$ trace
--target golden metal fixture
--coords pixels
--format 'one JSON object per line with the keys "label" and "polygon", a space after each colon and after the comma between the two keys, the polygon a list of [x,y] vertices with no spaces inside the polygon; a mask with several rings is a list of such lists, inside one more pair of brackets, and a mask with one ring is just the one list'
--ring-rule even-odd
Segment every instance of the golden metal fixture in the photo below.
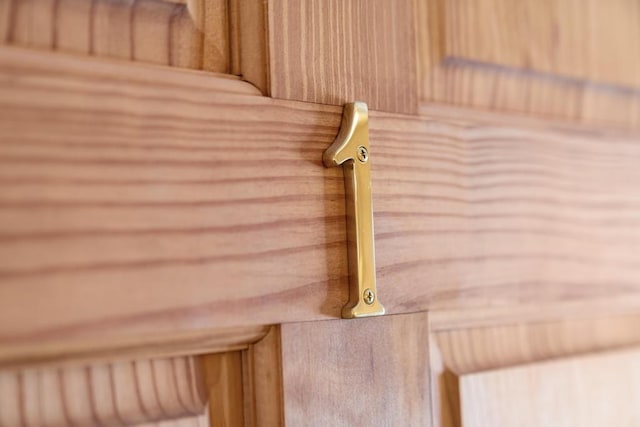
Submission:
{"label": "golden metal fixture", "polygon": [[332,145],[324,152],[323,161],[326,167],[343,166],[346,199],[350,300],[342,309],[342,318],[351,318],[383,315],[385,310],[378,300],[376,288],[376,274],[370,174],[370,156],[368,126],[368,110],[365,103],[357,102],[344,105],[343,119],[340,131]]}

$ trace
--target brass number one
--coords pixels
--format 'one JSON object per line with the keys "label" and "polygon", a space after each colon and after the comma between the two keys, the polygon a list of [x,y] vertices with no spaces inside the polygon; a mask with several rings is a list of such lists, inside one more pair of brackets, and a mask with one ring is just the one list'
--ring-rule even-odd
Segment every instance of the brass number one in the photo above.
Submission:
{"label": "brass number one", "polygon": [[333,144],[324,152],[323,161],[326,167],[343,166],[345,183],[349,269],[349,302],[342,309],[342,318],[351,318],[381,315],[385,313],[385,309],[379,302],[376,287],[376,276],[373,219],[370,178],[370,161],[367,104],[360,102],[345,104],[341,128]]}

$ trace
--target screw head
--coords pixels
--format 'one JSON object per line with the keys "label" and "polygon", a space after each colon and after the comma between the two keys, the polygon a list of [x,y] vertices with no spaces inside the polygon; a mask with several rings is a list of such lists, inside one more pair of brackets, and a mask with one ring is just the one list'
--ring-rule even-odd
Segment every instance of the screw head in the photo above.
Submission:
{"label": "screw head", "polygon": [[367,148],[363,146],[359,146],[357,149],[357,156],[358,160],[362,163],[366,163],[368,160],[368,156],[369,156]]}
{"label": "screw head", "polygon": [[363,298],[366,304],[371,305],[375,300],[375,295],[373,291],[371,289],[367,288],[363,293]]}

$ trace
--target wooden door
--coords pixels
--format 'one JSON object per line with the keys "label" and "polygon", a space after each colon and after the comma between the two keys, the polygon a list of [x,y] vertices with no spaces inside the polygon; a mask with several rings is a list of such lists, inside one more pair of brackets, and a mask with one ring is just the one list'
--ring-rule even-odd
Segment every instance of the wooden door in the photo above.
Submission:
{"label": "wooden door", "polygon": [[[640,94],[639,5],[635,2],[408,0],[0,0],[0,426],[129,425],[364,425],[368,426],[639,425],[640,263]],[[351,320],[339,319],[349,293],[344,178],[340,168],[324,168],[321,156],[337,135],[345,102],[367,102],[378,294],[387,311],[384,316]]]}

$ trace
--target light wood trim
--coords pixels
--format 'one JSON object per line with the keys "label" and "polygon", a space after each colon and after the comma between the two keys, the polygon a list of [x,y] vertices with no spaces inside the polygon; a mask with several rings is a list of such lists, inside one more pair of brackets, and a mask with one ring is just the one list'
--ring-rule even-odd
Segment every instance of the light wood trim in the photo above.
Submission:
{"label": "light wood trim", "polygon": [[[0,347],[4,355],[24,346],[37,353],[38,348],[100,339],[113,345],[142,336],[178,336],[189,331],[336,318],[348,297],[343,178],[340,170],[323,168],[321,155],[337,134],[341,116],[339,107],[275,100],[255,95],[256,89],[235,80],[115,63],[96,68],[94,61],[4,48],[0,56],[1,226]],[[527,307],[546,307],[533,314],[541,318],[567,304],[590,311],[592,304],[607,312],[640,308],[640,267],[635,256],[640,246],[638,192],[640,147],[634,134],[435,107],[420,118],[371,111],[372,180],[379,295],[390,314],[421,310],[490,309],[511,317]]]}
{"label": "light wood trim", "polygon": [[0,425],[4,427],[46,425],[50,427],[74,425],[92,426],[105,425],[134,425],[139,423],[204,414],[207,399],[198,360],[191,356],[167,359],[133,360],[104,364],[58,368],[28,369],[16,371],[0,371]]}
{"label": "light wood trim", "polygon": [[206,355],[202,357],[203,368],[206,381],[206,385],[210,398],[209,403],[210,427],[239,426],[244,426],[244,404],[243,381],[243,367],[242,352],[237,351]]}
{"label": "light wood trim", "polygon": [[284,426],[284,405],[282,369],[282,352],[280,326],[274,326],[262,340],[253,344],[242,354],[243,372],[244,406],[245,426],[256,427]]}
{"label": "light wood trim", "polygon": [[260,0],[229,0],[231,40],[233,44],[231,48],[232,72],[241,76],[245,80],[257,87],[265,95],[269,95],[271,90],[270,85],[269,60],[269,31],[267,19],[267,2]]}

